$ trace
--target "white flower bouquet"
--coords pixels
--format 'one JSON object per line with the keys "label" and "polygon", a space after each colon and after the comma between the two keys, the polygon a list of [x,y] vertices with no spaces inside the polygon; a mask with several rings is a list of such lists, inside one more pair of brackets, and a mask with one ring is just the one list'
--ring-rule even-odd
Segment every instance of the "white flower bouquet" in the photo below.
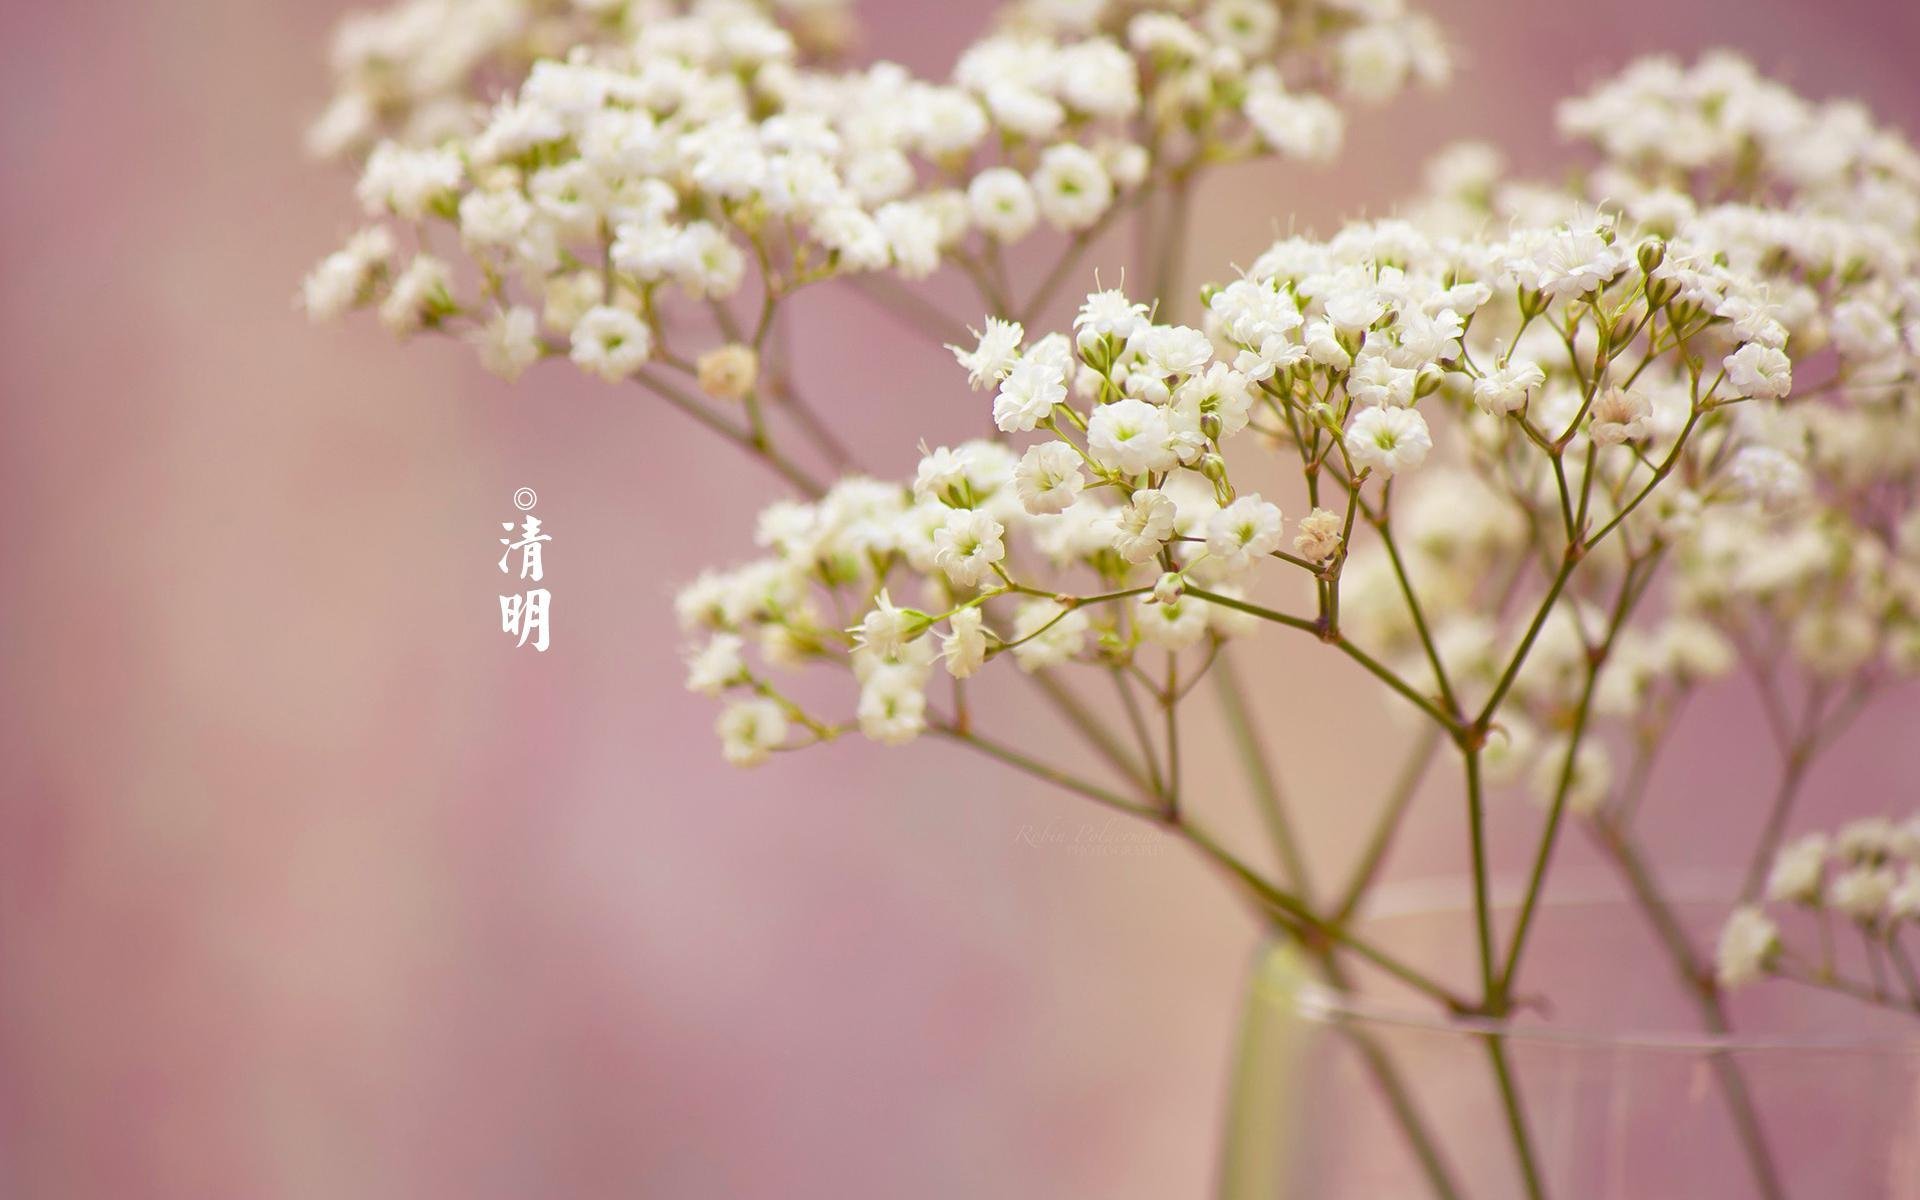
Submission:
{"label": "white flower bouquet", "polygon": [[[1254,156],[1325,159],[1340,147],[1343,108],[1446,78],[1442,39],[1396,0],[1028,0],[1010,5],[940,84],[889,65],[843,65],[852,16],[832,0],[413,0],[344,27],[335,56],[340,89],[312,134],[320,153],[358,158],[368,227],[313,271],[303,299],[316,318],[370,306],[396,334],[456,333],[508,378],[552,357],[680,409],[779,475],[795,492],[761,517],[757,557],[693,580],[678,597],[694,691],[718,698],[721,752],[739,766],[850,735],[892,746],[941,737],[1162,830],[1201,854],[1336,995],[1378,976],[1448,1019],[1497,1025],[1516,1016],[1545,883],[1568,831],[1581,826],[1620,872],[1712,1036],[1730,1034],[1725,994],[1767,980],[1920,1014],[1911,932],[1920,921],[1920,820],[1875,819],[1787,840],[1810,767],[1868,703],[1920,672],[1920,155],[1855,105],[1804,101],[1731,55],[1643,62],[1561,109],[1560,127],[1589,151],[1583,174],[1556,187],[1516,178],[1482,145],[1445,151],[1403,217],[1283,240],[1205,289],[1182,288],[1177,269],[1197,178]],[[1234,645],[1262,635],[1351,662],[1421,729],[1360,859],[1341,868],[1296,837]],[[911,480],[862,473],[790,371],[777,330],[803,291],[853,287],[879,297],[912,333],[949,344],[993,434],[924,451]],[[1780,767],[1743,880],[1725,896],[1717,953],[1694,945],[1634,825],[1687,698],[1724,679],[1757,695]],[[1362,918],[1415,785],[1443,770],[1454,780],[1472,911],[1471,961],[1436,973],[1368,937]],[[1409,1105],[1400,1117],[1432,1195],[1550,1195],[1526,1100],[1497,1032],[1484,1039],[1511,1145],[1491,1185],[1458,1178]],[[1183,784],[1182,733],[1195,720],[1230,730],[1273,845],[1237,848],[1213,831]],[[1500,922],[1488,863],[1489,796],[1510,788],[1540,803],[1519,900]],[[1078,747],[1010,741],[974,690],[1011,669],[1082,734]],[[1723,1061],[1714,1078],[1738,1120],[1746,1167],[1733,1195],[1789,1194],[1740,1072]],[[1140,233],[1135,273],[1050,322],[1094,242],[1121,222]],[[979,306],[956,317],[916,287],[944,267],[966,277]]]}

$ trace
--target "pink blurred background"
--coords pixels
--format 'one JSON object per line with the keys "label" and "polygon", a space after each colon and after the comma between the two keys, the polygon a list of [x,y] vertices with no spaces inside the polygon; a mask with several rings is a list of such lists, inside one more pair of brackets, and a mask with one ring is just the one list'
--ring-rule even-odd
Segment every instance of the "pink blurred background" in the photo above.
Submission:
{"label": "pink blurred background", "polygon": [[[1026,843],[1021,830],[1094,822],[1080,804],[938,745],[885,753],[856,739],[743,775],[719,763],[709,704],[683,695],[670,589],[705,565],[741,556],[772,482],[657,405],[551,365],[509,389],[444,340],[396,346],[368,319],[316,330],[291,305],[298,279],[355,221],[346,177],[302,159],[299,135],[325,95],[324,39],[342,5],[271,0],[27,4],[0,8],[4,233],[0,233],[0,470],[7,492],[0,790],[0,1195],[30,1197],[1189,1196],[1207,1187],[1236,1005],[1255,930],[1214,878],[1178,850],[1104,859]],[[1434,0],[1465,57],[1450,91],[1362,118],[1337,169],[1246,168],[1214,181],[1188,258],[1196,276],[1251,257],[1280,228],[1391,208],[1428,152],[1457,135],[1488,136],[1543,173],[1567,159],[1550,136],[1551,102],[1649,49],[1739,48],[1812,93],[1858,95],[1907,128],[1920,128],[1920,11],[1901,0],[1631,0],[1600,6]],[[907,470],[916,441],[980,428],[950,366],[855,297],[835,296],[800,322],[802,375],[873,464]],[[1307,819],[1320,845],[1349,848],[1402,731],[1381,719],[1333,725],[1334,703],[1373,704],[1360,682],[1304,645],[1271,639],[1246,664],[1267,694],[1291,792],[1321,798]],[[1729,863],[1748,845],[1767,773],[1742,702],[1697,716],[1654,819]],[[551,653],[514,652],[498,632],[495,536],[518,486],[538,489],[557,615]],[[1881,707],[1819,779],[1817,814],[1913,805],[1912,701]],[[937,0],[868,3],[871,51],[939,71],[982,14]],[[1434,788],[1395,867],[1403,876],[1453,868],[1461,851],[1446,788]],[[1194,756],[1203,800],[1228,829],[1253,829],[1220,745],[1201,737]],[[1510,846],[1538,820],[1514,804]]]}

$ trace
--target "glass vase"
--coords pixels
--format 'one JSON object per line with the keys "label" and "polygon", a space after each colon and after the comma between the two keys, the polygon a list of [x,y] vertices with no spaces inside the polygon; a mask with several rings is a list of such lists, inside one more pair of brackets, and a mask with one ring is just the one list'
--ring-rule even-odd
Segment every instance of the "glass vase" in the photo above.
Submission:
{"label": "glass vase", "polygon": [[[1518,1009],[1502,1021],[1453,1016],[1342,968],[1330,987],[1328,961],[1291,944],[1271,944],[1257,958],[1244,1014],[1218,1193],[1232,1200],[1753,1200],[1920,1200],[1920,1016],[1878,1008],[1800,984],[1768,981],[1729,996],[1711,985],[1711,946],[1728,906],[1724,889],[1694,889],[1666,907],[1664,928],[1647,910],[1602,887],[1561,889],[1538,909],[1516,993]],[[1399,887],[1356,928],[1370,942],[1469,996],[1479,976],[1475,919],[1463,885]],[[1514,905],[1495,899],[1496,930],[1511,930]]]}

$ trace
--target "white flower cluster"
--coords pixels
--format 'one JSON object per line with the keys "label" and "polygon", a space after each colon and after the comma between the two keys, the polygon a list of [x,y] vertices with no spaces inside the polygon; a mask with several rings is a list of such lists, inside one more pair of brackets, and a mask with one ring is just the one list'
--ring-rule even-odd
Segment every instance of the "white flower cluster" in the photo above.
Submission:
{"label": "white flower cluster", "polygon": [[[998,250],[1042,228],[1085,235],[1119,212],[1131,192],[1186,180],[1205,166],[1265,152],[1324,159],[1339,145],[1341,115],[1323,91],[1283,81],[1282,61],[1314,82],[1335,59],[1383,59],[1387,31],[1416,45],[1387,76],[1327,86],[1371,98],[1438,71],[1438,40],[1408,33],[1421,27],[1305,0],[1217,3],[1189,16],[1177,5],[1144,7],[1115,31],[1056,36],[1016,25],[968,48],[947,85],[927,84],[891,63],[846,72],[803,65],[796,36],[753,4],[720,2],[619,10],[589,38],[536,61],[478,123],[433,125],[430,134],[378,141],[367,157],[357,193],[367,214],[408,231],[415,253],[405,264],[360,237],[308,277],[304,305],[320,320],[369,303],[398,335],[426,328],[464,328],[489,368],[511,378],[545,355],[566,351],[581,369],[617,382],[655,357],[690,363],[705,349],[662,346],[667,305],[676,294],[713,319],[725,344],[764,338],[774,306],[800,287],[832,276],[887,271],[915,281],[959,261],[1000,308]],[[380,18],[470,68],[426,71],[462,79],[475,68],[458,40],[426,34],[479,1],[444,1]],[[757,327],[726,304],[746,287],[760,304]],[[524,29],[535,18],[514,5],[516,15],[473,27]],[[472,49],[498,40],[470,30]]]}
{"label": "white flower cluster", "polygon": [[[1743,485],[1769,502],[1762,508],[1679,509],[1679,591],[1686,604],[1750,644],[1782,644],[1808,674],[1827,681],[1874,671],[1920,672],[1920,522],[1909,514],[1920,472],[1920,158],[1902,135],[1875,124],[1858,104],[1808,102],[1724,52],[1687,67],[1663,58],[1647,59],[1560,110],[1562,132],[1591,144],[1602,158],[1579,193],[1501,181],[1499,156],[1481,146],[1456,147],[1434,163],[1425,224],[1458,233],[1494,221],[1554,219],[1585,203],[1604,204],[1637,234],[1687,238],[1766,287],[1744,319],[1783,329],[1794,357],[1826,367],[1818,380],[1802,380],[1792,404],[1750,427],[1755,444],[1739,467]],[[1744,387],[1778,363],[1758,349],[1727,370]]]}
{"label": "white flower cluster", "polygon": [[[1765,901],[1814,913],[1831,912],[1860,927],[1871,938],[1889,942],[1920,921],[1920,816],[1899,823],[1884,816],[1856,820],[1830,835],[1815,832],[1788,843],[1777,852],[1765,884]],[[1779,922],[1757,903],[1735,909],[1723,930],[1718,951],[1718,975],[1724,987],[1742,986],[1764,977],[1786,957],[1813,963],[1820,955],[1795,954],[1785,941]],[[1821,970],[1832,973],[1831,962],[1822,964]]]}
{"label": "white flower cluster", "polygon": [[[1756,351],[1778,354],[1779,330],[1721,314],[1747,311],[1753,286],[1681,243],[1620,244],[1609,224],[1592,220],[1481,242],[1430,239],[1401,223],[1352,226],[1328,242],[1288,239],[1261,256],[1244,278],[1207,293],[1207,329],[1156,323],[1147,307],[1114,290],[1090,295],[1071,333],[1029,339],[1018,325],[990,319],[976,346],[954,349],[976,388],[993,390],[993,419],[1004,435],[1043,435],[1021,452],[989,441],[926,454],[909,491],[853,480],[819,504],[771,509],[760,532],[774,557],[694,585],[683,605],[698,627],[727,638],[755,637],[782,666],[803,655],[844,659],[864,683],[859,725],[883,742],[919,732],[939,625],[950,672],[961,678],[1004,649],[1029,671],[1077,660],[1113,666],[1150,645],[1178,652],[1251,627],[1264,609],[1248,602],[1264,569],[1291,569],[1326,595],[1344,578],[1345,624],[1323,608],[1315,629],[1347,629],[1386,656],[1404,656],[1407,608],[1385,562],[1385,532],[1348,558],[1360,528],[1400,529],[1403,563],[1443,633],[1460,687],[1488,693],[1519,632],[1501,631],[1487,613],[1483,556],[1527,562],[1526,525],[1561,520],[1556,480],[1571,470],[1583,513],[1578,559],[1614,527],[1657,538],[1657,520],[1635,511],[1683,459],[1710,504],[1748,502],[1717,465],[1742,459],[1742,401],[1771,405],[1787,388],[1787,372],[1741,374],[1735,366]],[[1340,498],[1324,508],[1318,488],[1290,532],[1279,507],[1233,483],[1278,449]],[[1446,485],[1396,496],[1392,485],[1436,453],[1435,429],[1452,433]],[[1676,624],[1653,639],[1667,658],[1707,670],[1716,656],[1692,627]],[[1544,705],[1561,694],[1551,648],[1518,689]],[[827,621],[807,585],[824,586],[846,621]],[[1590,658],[1576,623],[1563,640],[1566,660]],[[892,596],[921,597],[926,609],[898,608]]]}
{"label": "white flower cluster", "polygon": [[331,50],[334,96],[308,133],[309,150],[325,158],[364,154],[384,139],[424,147],[476,133],[483,108],[516,88],[537,60],[566,58],[576,47],[619,45],[648,23],[681,15],[692,7],[712,11],[754,9],[778,19],[806,49],[825,52],[844,46],[852,29],[848,0],[778,0],[766,5],[747,0],[535,0],[402,0],[388,7],[349,14],[336,28]]}
{"label": "white flower cluster", "polygon": [[[1127,44],[1142,58],[1148,110],[1181,119],[1172,126],[1207,131],[1238,109],[1261,143],[1283,154],[1313,160],[1328,158],[1339,148],[1344,122],[1332,99],[1368,104],[1386,101],[1414,82],[1434,87],[1446,81],[1452,68],[1445,38],[1432,20],[1399,0],[1016,0],[1004,13],[1004,24],[1015,32],[1067,39],[1104,33]],[[1219,96],[1239,98],[1223,109]]]}

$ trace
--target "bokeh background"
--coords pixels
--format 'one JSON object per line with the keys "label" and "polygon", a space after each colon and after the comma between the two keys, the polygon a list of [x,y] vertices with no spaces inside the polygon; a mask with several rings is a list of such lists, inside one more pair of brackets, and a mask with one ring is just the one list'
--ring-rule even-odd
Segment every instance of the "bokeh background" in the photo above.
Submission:
{"label": "bokeh background", "polygon": [[[507,388],[446,341],[396,346],[368,320],[315,330],[292,307],[298,278],[355,223],[347,178],[302,158],[299,135],[323,98],[332,0],[8,1],[0,6],[0,475],[6,499],[0,549],[0,1195],[12,1197],[1173,1197],[1207,1187],[1238,995],[1256,934],[1215,878],[1172,846],[1119,857],[1076,855],[1022,834],[1098,822],[1077,803],[939,745],[885,753],[854,740],[741,775],[719,764],[708,704],[682,695],[673,584],[747,550],[751,516],[776,488],[670,412],[552,365]],[[1250,258],[1277,230],[1392,209],[1428,152],[1458,135],[1489,136],[1538,171],[1556,169],[1551,102],[1648,50],[1735,46],[1813,94],[1861,96],[1889,119],[1920,130],[1920,11],[1903,0],[1623,0],[1607,5],[1433,0],[1463,52],[1452,89],[1362,118],[1334,169],[1237,169],[1207,189],[1188,258],[1195,276]],[[951,367],[861,299],[839,295],[799,321],[801,375],[870,462],[905,471],[918,441],[980,427]],[[1291,787],[1329,853],[1348,846],[1404,731],[1377,715],[1365,687],[1303,642],[1249,659]],[[1667,775],[1655,828],[1692,830],[1685,866],[1733,860],[1749,842],[1767,772],[1748,707],[1735,698],[1697,715]],[[514,652],[497,631],[497,530],[519,486],[539,490],[557,615],[551,653]],[[1881,707],[1817,781],[1809,813],[1910,807],[1919,770],[1911,702]],[[940,71],[985,10],[940,0],[868,2],[869,52]],[[1426,799],[1394,869],[1412,876],[1458,863],[1458,833],[1442,788]],[[1194,791],[1227,829],[1252,828],[1217,739],[1199,740]],[[1515,804],[1499,815],[1521,835],[1538,817]]]}

